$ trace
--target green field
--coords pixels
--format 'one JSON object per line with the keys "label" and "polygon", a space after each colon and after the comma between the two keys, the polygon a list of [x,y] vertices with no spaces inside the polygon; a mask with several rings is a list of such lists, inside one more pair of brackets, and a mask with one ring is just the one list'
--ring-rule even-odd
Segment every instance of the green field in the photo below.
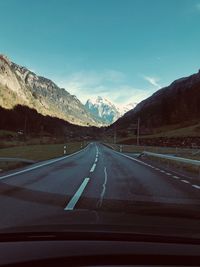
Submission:
{"label": "green field", "polygon": [[[31,145],[17,146],[6,148],[0,149],[0,157],[17,158],[29,159],[37,162],[38,161],[46,160],[54,158],[63,156],[64,154],[64,145],[66,145],[66,154],[70,154],[79,150],[84,146],[81,142],[71,142],[73,143],[57,144],[53,144],[35,145]],[[13,169],[19,168],[28,165],[20,162],[14,162],[16,161],[10,162],[0,161],[0,172],[7,171]]]}
{"label": "green field", "polygon": [[[165,137],[169,138],[176,137],[195,137],[200,136],[200,124],[194,124],[196,125],[181,127],[178,125],[168,126],[160,128],[155,129],[155,133],[146,135],[141,133],[140,137],[144,139],[147,138],[154,138]],[[120,130],[117,135],[117,143],[128,143],[128,141],[132,142],[132,139],[136,139],[137,137],[136,135],[131,133],[127,134],[127,137],[123,138],[121,135]],[[113,140],[113,136],[109,138],[111,139],[107,139],[108,142],[112,142]]]}
{"label": "green field", "polygon": [[49,159],[63,156],[63,152],[64,150],[63,148],[65,144],[67,148],[66,150],[68,155],[76,151],[81,149],[81,142],[73,142],[75,143],[58,144],[54,144],[34,145],[30,145],[18,146],[0,149],[0,157],[8,157],[21,158],[28,159],[36,161],[46,160]]}

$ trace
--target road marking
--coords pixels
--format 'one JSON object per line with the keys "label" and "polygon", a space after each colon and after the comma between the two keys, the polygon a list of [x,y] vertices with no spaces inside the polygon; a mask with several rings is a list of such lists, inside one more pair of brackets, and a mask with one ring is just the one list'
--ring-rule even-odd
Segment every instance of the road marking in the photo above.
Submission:
{"label": "road marking", "polygon": [[63,209],[66,210],[73,210],[75,206],[79,199],[80,199],[81,195],[82,194],[90,179],[91,178],[85,178],[84,180],[77,191],[76,192],[72,198],[69,202],[67,206]]}
{"label": "road marking", "polygon": [[98,201],[97,206],[100,207],[102,206],[103,199],[105,194],[106,189],[107,179],[108,175],[107,177],[107,170],[105,166],[104,168],[104,182],[102,186],[103,188],[100,196],[100,200]]}
{"label": "road marking", "polygon": [[[120,155],[130,159],[139,163],[143,165],[147,164],[145,163],[144,162],[137,159],[136,159],[124,154],[114,150],[112,151]],[[110,149],[112,150],[111,147]]]}
{"label": "road marking", "polygon": [[173,174],[166,172],[165,173],[166,175],[171,176]]}
{"label": "road marking", "polygon": [[94,171],[96,167],[96,163],[95,162],[90,170],[90,172],[93,172]]}
{"label": "road marking", "polygon": [[185,180],[181,179],[183,180],[179,180],[181,181],[188,184],[191,183],[189,181]]}
{"label": "road marking", "polygon": [[175,176],[171,176],[176,179],[180,179],[180,177],[173,175]]}
{"label": "road marking", "polygon": [[98,160],[98,158],[96,158],[95,161],[96,163]]}
{"label": "road marking", "polygon": [[200,189],[200,186],[196,185],[193,185],[191,186],[197,189]]}
{"label": "road marking", "polygon": [[[154,168],[153,166],[137,159],[136,159],[124,154],[117,151],[113,150],[114,152],[123,156],[139,163],[143,165],[145,165],[149,167]],[[155,168],[155,170],[157,170],[161,172],[171,176],[172,174],[167,173],[169,174],[167,174],[165,171],[158,168]]]}
{"label": "road marking", "polygon": [[45,163],[40,164],[26,169],[19,171],[9,174],[2,176],[0,176],[0,180],[6,178],[14,176],[27,172],[40,168],[44,166],[45,166],[58,162],[75,155],[83,151],[88,147],[86,146],[85,148],[78,151],[72,154],[56,159],[49,161]]}

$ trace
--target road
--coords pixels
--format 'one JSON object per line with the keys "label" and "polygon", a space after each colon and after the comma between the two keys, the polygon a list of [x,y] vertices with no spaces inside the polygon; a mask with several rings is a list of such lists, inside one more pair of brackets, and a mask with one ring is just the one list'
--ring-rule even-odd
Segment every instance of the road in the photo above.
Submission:
{"label": "road", "polygon": [[115,151],[99,143],[93,142],[83,149],[72,155],[54,161],[50,161],[34,164],[26,168],[0,175],[0,208],[1,212],[0,223],[0,228],[32,224],[41,221],[45,218],[47,223],[50,218],[57,217],[61,214],[67,214],[75,210],[88,210],[120,212],[130,212],[138,205],[147,204],[151,204],[157,205],[162,208],[172,205],[190,205],[200,207],[200,182],[181,177],[141,161]]}

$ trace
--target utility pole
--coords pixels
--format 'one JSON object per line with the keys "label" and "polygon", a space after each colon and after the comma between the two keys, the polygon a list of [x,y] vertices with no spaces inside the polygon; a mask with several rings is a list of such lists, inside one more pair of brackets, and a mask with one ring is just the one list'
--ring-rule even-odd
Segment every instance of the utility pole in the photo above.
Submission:
{"label": "utility pole", "polygon": [[139,143],[140,139],[139,141],[140,135],[140,118],[138,118],[137,127],[137,146],[141,145]]}
{"label": "utility pole", "polygon": [[116,144],[116,129],[114,132],[114,144]]}

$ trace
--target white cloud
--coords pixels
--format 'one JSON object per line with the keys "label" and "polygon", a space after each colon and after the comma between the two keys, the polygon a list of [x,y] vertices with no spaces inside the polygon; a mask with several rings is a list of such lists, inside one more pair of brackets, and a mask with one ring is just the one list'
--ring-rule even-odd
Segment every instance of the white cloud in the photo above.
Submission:
{"label": "white cloud", "polygon": [[109,99],[116,104],[124,105],[130,103],[138,103],[152,94],[156,89],[140,89],[133,86],[127,83],[125,74],[121,72],[114,70],[106,70],[101,72],[93,71],[83,71],[77,72],[67,76],[62,82],[58,82],[59,86],[66,88],[68,92],[77,96],[77,98],[81,100],[83,104],[90,98],[93,98],[99,95]]}
{"label": "white cloud", "polygon": [[112,98],[113,102],[118,103],[116,104],[126,105],[130,103],[138,103],[150,96],[154,91],[155,90],[148,89],[150,90],[146,90],[133,87],[134,86],[126,85],[125,84],[120,86],[119,86],[115,92],[112,92]]}
{"label": "white cloud", "polygon": [[148,76],[144,76],[144,79],[150,83],[152,85],[158,89],[161,88],[161,85],[158,83],[160,79],[158,78]]}
{"label": "white cloud", "polygon": [[124,80],[125,76],[123,73],[115,70],[106,70],[101,72],[91,71],[82,71],[74,73],[66,77],[62,82],[58,82],[58,84],[62,87],[63,87],[72,94],[75,94],[83,103],[89,98],[97,96],[97,95],[106,96],[119,84]]}

